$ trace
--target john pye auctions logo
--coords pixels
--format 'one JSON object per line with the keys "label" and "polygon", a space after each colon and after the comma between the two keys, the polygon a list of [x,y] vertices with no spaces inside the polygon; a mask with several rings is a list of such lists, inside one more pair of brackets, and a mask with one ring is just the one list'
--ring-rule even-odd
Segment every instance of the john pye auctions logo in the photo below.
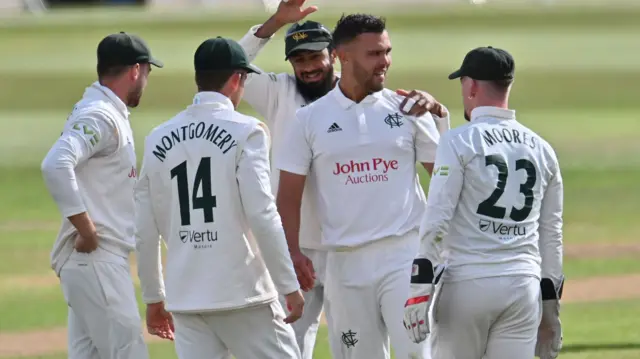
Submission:
{"label": "john pye auctions logo", "polygon": [[386,160],[382,158],[374,158],[368,161],[356,161],[352,160],[347,163],[343,163],[337,162],[333,174],[336,175],[348,175],[345,181],[345,185],[352,184],[357,184],[379,182],[384,182],[388,181],[388,172],[398,170],[399,165],[397,160]]}
{"label": "john pye auctions logo", "polygon": [[211,243],[217,241],[217,231],[213,232],[209,230],[203,231],[193,231],[183,230],[179,232],[180,240],[184,243],[192,243],[194,248],[195,249],[199,249],[212,248],[213,244]]}

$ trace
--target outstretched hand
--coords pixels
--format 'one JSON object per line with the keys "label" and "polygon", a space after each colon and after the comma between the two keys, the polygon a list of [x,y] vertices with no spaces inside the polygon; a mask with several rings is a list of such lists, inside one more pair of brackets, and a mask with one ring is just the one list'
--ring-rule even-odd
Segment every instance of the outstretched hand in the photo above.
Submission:
{"label": "outstretched hand", "polygon": [[286,1],[281,1],[273,17],[280,23],[285,24],[294,23],[299,21],[303,19],[310,14],[315,12],[318,10],[317,6],[310,6],[305,8],[304,4],[306,0],[290,0]]}

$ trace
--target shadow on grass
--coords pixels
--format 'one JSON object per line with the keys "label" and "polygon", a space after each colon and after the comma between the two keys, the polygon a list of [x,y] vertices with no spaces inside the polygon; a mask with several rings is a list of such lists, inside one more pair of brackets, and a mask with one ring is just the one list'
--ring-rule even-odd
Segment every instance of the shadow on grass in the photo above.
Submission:
{"label": "shadow on grass", "polygon": [[623,350],[640,349],[640,343],[594,343],[590,344],[579,344],[565,345],[561,352],[566,353],[575,353],[593,351]]}

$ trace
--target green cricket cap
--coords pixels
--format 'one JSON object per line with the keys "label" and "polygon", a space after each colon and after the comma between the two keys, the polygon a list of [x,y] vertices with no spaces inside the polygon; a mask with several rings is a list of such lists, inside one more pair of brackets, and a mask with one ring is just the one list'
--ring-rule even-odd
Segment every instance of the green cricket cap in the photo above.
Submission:
{"label": "green cricket cap", "polygon": [[460,68],[449,75],[448,79],[455,79],[465,76],[477,80],[493,81],[510,80],[514,78],[515,68],[515,63],[513,57],[505,50],[489,46],[476,48],[467,53]]}
{"label": "green cricket cap", "polygon": [[145,41],[138,36],[123,32],[109,35],[100,42],[97,49],[97,54],[98,64],[104,66],[125,66],[134,65],[137,63],[148,63],[160,68],[163,68],[163,63],[159,60],[153,57],[149,48]]}
{"label": "green cricket cap", "polygon": [[325,26],[318,22],[309,20],[301,24],[295,23],[288,29],[285,38],[285,60],[288,60],[290,56],[299,51],[321,51],[329,47],[332,41],[332,34]]}
{"label": "green cricket cap", "polygon": [[234,40],[218,36],[218,37],[205,40],[197,49],[194,56],[194,66],[196,71],[232,70],[244,70],[250,73],[262,73],[257,67],[251,65],[243,48]]}

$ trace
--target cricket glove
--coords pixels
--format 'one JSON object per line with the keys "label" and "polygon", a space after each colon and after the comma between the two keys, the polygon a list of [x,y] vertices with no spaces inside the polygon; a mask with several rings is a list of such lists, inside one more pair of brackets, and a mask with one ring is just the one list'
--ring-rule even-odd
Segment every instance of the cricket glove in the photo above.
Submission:
{"label": "cricket glove", "polygon": [[542,318],[540,323],[535,351],[535,356],[541,359],[556,359],[562,347],[563,337],[561,323],[559,316],[560,306],[560,301],[562,294],[564,282],[563,276],[560,283],[556,288],[551,279],[545,278],[541,279],[542,303]]}
{"label": "cricket glove", "polygon": [[429,312],[436,286],[445,267],[441,265],[434,268],[432,262],[425,258],[416,258],[413,263],[410,290],[410,296],[405,304],[404,313],[404,325],[411,340],[415,343],[419,343],[425,340],[430,332]]}

